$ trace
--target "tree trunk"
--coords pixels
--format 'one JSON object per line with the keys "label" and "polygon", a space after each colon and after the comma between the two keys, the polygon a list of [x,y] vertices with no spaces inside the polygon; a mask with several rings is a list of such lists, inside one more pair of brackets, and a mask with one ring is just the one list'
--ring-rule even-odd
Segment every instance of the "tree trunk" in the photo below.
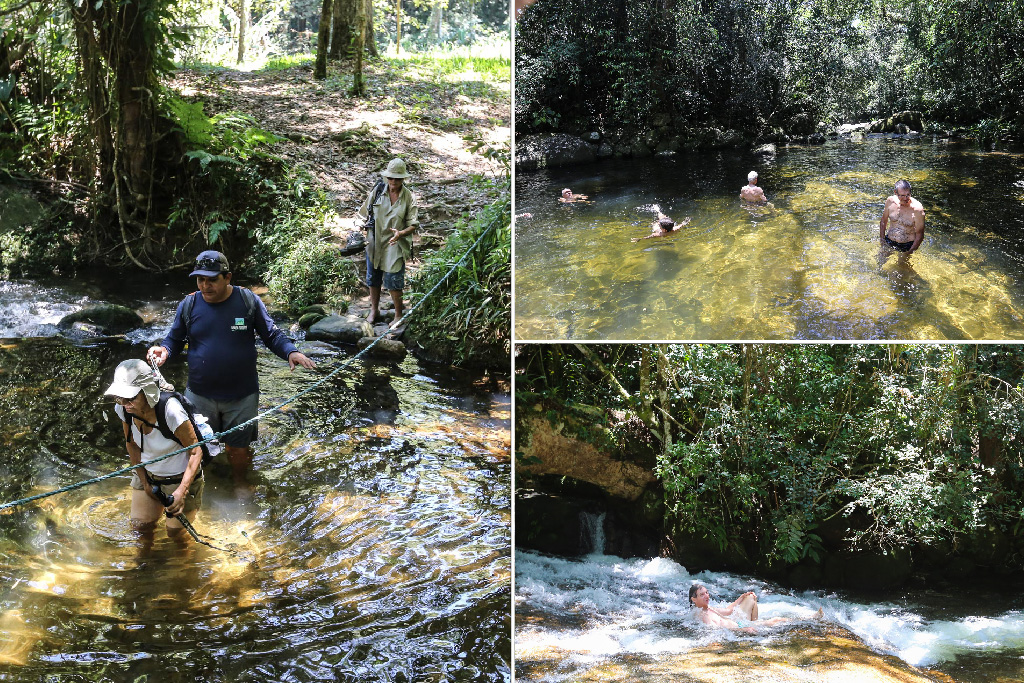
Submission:
{"label": "tree trunk", "polygon": [[376,43],[374,25],[374,21],[373,4],[372,0],[365,0],[365,44],[368,54],[374,57],[380,57],[376,47]]}
{"label": "tree trunk", "polygon": [[354,73],[352,91],[352,95],[361,97],[364,93],[363,72],[363,63],[364,47],[366,28],[365,3],[361,0],[356,0],[357,10],[355,20],[355,25],[350,28],[355,36],[355,43],[354,47],[355,59]]}
{"label": "tree trunk", "polygon": [[441,6],[438,4],[432,7],[431,11],[429,31],[436,43],[441,43],[442,10]]}
{"label": "tree trunk", "polygon": [[364,0],[335,0],[333,16],[334,20],[329,59],[339,60],[352,55],[357,22],[356,17],[360,8],[364,4]]}
{"label": "tree trunk", "polygon": [[323,0],[318,34],[317,47],[317,53],[314,71],[314,78],[321,80],[326,79],[326,71],[328,52],[328,44],[331,25],[332,9],[332,0]]}
{"label": "tree trunk", "polygon": [[238,31],[238,41],[237,64],[243,63],[245,59],[248,22],[249,9],[247,0],[239,0],[238,9],[238,18],[239,22]]}
{"label": "tree trunk", "polygon": [[396,55],[399,55],[401,51],[401,33],[402,23],[401,4],[401,0],[396,0]]}

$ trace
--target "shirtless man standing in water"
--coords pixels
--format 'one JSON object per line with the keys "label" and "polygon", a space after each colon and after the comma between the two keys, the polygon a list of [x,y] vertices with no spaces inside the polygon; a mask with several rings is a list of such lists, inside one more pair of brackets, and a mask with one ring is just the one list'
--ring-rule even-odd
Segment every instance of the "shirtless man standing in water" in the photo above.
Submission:
{"label": "shirtless man standing in water", "polygon": [[887,197],[879,225],[881,249],[879,258],[882,263],[895,251],[901,252],[900,261],[905,262],[906,258],[918,249],[923,239],[924,231],[925,212],[922,204],[911,196],[911,184],[906,180],[899,180],[895,185],[895,195]]}
{"label": "shirtless man standing in water", "polygon": [[763,189],[757,186],[758,178],[758,173],[752,170],[748,175],[748,185],[741,188],[740,195],[741,199],[749,203],[761,205],[767,204],[767,200],[765,195]]}

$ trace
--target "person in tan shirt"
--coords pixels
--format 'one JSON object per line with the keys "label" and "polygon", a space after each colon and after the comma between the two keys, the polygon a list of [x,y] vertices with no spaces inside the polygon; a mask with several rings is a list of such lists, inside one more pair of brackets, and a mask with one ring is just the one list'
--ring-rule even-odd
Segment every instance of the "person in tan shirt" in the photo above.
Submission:
{"label": "person in tan shirt", "polygon": [[404,287],[405,263],[412,255],[412,234],[419,225],[417,205],[411,192],[403,183],[409,176],[403,159],[396,158],[390,161],[387,167],[381,174],[387,183],[385,188],[374,187],[357,214],[367,222],[366,255],[367,270],[366,277],[370,292],[371,309],[367,319],[373,325],[380,317],[379,304],[382,287],[387,287],[395,305],[395,318],[391,329],[398,328],[404,314],[402,291]]}

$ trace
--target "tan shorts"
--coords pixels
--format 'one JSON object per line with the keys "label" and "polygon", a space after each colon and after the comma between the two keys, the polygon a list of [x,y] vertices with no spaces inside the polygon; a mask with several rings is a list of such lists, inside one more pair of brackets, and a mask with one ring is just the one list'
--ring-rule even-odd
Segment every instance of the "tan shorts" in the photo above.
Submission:
{"label": "tan shorts", "polygon": [[[185,506],[183,512],[187,513],[201,508],[204,479],[201,471],[193,481],[186,495]],[[168,495],[173,494],[180,484],[181,475],[170,477],[162,477],[150,475],[154,482],[159,485],[162,491]],[[147,489],[143,484],[143,480],[136,471],[132,474],[131,487],[136,490],[143,491]]]}

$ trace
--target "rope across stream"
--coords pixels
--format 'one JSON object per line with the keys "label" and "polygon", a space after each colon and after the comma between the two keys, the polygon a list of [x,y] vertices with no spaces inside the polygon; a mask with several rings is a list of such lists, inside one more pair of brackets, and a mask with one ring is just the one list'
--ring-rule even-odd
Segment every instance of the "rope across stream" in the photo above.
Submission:
{"label": "rope across stream", "polygon": [[[249,424],[278,411],[321,386],[368,352],[382,340],[385,334],[374,340],[363,349],[341,363],[338,367],[303,390],[286,399],[281,403],[230,429],[215,434],[211,437],[147,461],[145,464],[158,462],[193,448],[202,443],[206,443],[243,428]],[[11,501],[0,505],[0,511],[24,505],[31,502],[78,489],[112,478],[126,474],[140,466],[130,465],[96,477],[79,481],[54,490]],[[424,302],[428,300],[441,285],[446,281],[481,242],[502,220],[497,216],[480,235],[473,244],[435,285],[407,311],[402,320],[406,322]]]}

